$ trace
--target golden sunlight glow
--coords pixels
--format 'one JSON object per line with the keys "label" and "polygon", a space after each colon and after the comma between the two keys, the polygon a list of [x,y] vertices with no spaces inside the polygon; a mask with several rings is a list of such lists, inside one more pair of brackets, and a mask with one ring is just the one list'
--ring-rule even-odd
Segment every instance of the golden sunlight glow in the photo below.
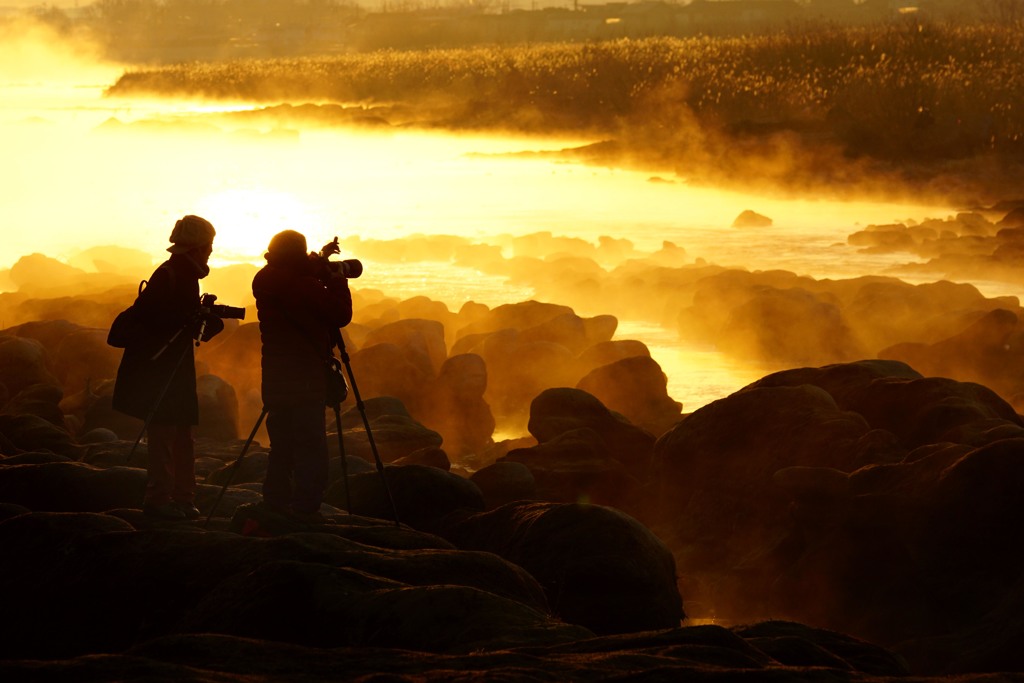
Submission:
{"label": "golden sunlight glow", "polygon": [[[210,259],[215,264],[226,260],[231,262],[246,261],[259,265],[263,263],[262,255],[272,236],[281,230],[292,229],[308,234],[312,227],[315,234],[321,232],[321,220],[307,205],[292,194],[267,188],[252,187],[218,191],[198,198],[193,207],[193,212],[210,220],[217,232],[214,256]],[[320,245],[309,244],[311,251]]]}
{"label": "golden sunlight glow", "polygon": [[[270,238],[282,229],[295,229],[305,234],[311,251],[335,237],[389,240],[418,235],[455,235],[489,245],[508,243],[504,237],[544,232],[594,243],[601,235],[628,240],[639,250],[653,252],[669,240],[685,250],[689,260],[753,268],[785,268],[816,277],[856,275],[886,267],[885,257],[851,252],[837,260],[835,245],[843,242],[855,223],[889,223],[912,217],[946,217],[947,207],[783,199],[693,186],[673,175],[652,180],[650,174],[555,161],[540,152],[581,146],[591,140],[430,134],[410,130],[362,131],[310,128],[239,128],[215,115],[226,107],[194,101],[113,100],[101,98],[103,70],[83,70],[84,86],[54,83],[44,77],[0,80],[0,144],[15,163],[0,168],[0,223],[5,233],[0,249],[0,290],[4,289],[3,270],[31,252],[95,267],[93,248],[112,244],[124,250],[118,268],[132,266],[131,277],[143,277],[163,259],[173,223],[185,213],[207,217],[218,230],[207,288],[229,305],[250,305],[251,276],[244,263],[260,266]],[[492,305],[530,299],[537,293],[497,272],[476,272],[471,264],[424,262],[413,257],[369,264],[357,286],[400,296],[426,295],[456,310],[469,299]],[[673,330],[622,319],[618,336],[644,340],[669,377],[669,393],[690,411],[761,375],[763,368],[740,367],[712,349],[681,348]],[[729,225],[746,208],[773,218],[771,230],[736,230]],[[342,255],[366,260],[364,253]]]}

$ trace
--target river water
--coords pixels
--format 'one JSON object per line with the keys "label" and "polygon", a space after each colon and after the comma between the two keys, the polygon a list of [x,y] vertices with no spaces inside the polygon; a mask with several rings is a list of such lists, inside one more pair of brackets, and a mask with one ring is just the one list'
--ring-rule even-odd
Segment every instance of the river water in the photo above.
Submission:
{"label": "river water", "polygon": [[[412,235],[455,235],[486,243],[501,235],[522,235],[544,231],[596,242],[600,236],[629,239],[639,251],[655,251],[667,240],[685,248],[689,258],[751,269],[783,268],[807,276],[840,278],[880,272],[910,258],[862,254],[844,244],[848,234],[868,224],[949,217],[957,207],[783,199],[694,187],[667,175],[652,183],[652,173],[591,167],[535,156],[511,156],[512,152],[557,150],[591,140],[443,135],[404,130],[382,132],[214,127],[197,114],[251,107],[245,103],[206,105],[185,101],[112,100],[101,94],[120,72],[114,67],[71,68],[65,63],[41,73],[0,73],[0,137],[7,159],[0,176],[0,268],[8,268],[22,255],[39,252],[71,262],[84,247],[114,244],[148,252],[160,260],[172,222],[185,213],[203,214],[217,226],[214,263],[258,262],[271,235],[287,227],[305,232],[314,247],[336,235],[391,239]],[[621,316],[618,337],[644,340],[669,377],[669,393],[689,411],[732,392],[763,375],[763,368],[744,367],[709,348],[686,347],[655,322]],[[403,263],[369,263],[359,285],[402,297],[423,294],[443,301],[455,310],[468,299],[492,305],[532,298],[531,290],[455,264],[414,260]],[[746,208],[774,219],[771,228],[732,229],[733,219]]]}

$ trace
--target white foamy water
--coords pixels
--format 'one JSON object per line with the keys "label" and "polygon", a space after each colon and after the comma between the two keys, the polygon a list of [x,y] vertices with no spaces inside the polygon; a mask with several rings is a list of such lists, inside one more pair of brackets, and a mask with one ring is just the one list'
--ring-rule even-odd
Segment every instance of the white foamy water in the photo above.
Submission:
{"label": "white foamy water", "polygon": [[[522,235],[543,231],[597,242],[600,235],[631,240],[638,250],[653,252],[668,240],[686,249],[689,258],[751,269],[787,269],[807,276],[840,278],[880,272],[909,257],[867,255],[845,246],[846,235],[868,224],[948,217],[955,207],[784,200],[696,187],[680,182],[651,182],[651,174],[529,158],[492,156],[501,153],[558,149],[587,141],[442,135],[403,131],[364,133],[350,131],[231,129],[213,127],[194,115],[231,107],[201,107],[189,102],[107,100],[101,90],[118,71],[90,72],[87,82],[26,76],[0,83],[0,134],[8,161],[0,172],[0,269],[33,251],[67,259],[84,247],[113,244],[144,250],[160,260],[173,221],[185,213],[203,214],[218,227],[214,263],[259,262],[271,235],[287,227],[305,232],[314,248],[335,235],[387,239],[416,235],[455,235],[490,244],[500,235]],[[740,367],[711,348],[688,348],[654,322],[620,316],[619,337],[644,340],[669,377],[669,393],[689,411],[732,392],[761,376],[761,369]],[[456,310],[467,299],[493,305],[532,298],[532,290],[468,268],[411,259],[404,263],[371,264],[357,284],[402,297],[426,294]],[[740,230],[729,225],[746,208],[773,218],[772,227]]]}

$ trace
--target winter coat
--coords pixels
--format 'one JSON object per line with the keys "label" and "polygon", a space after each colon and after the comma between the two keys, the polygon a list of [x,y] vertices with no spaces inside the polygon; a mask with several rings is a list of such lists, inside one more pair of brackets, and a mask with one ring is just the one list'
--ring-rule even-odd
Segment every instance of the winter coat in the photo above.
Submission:
{"label": "winter coat", "polygon": [[[209,271],[185,254],[174,254],[156,269],[136,299],[135,306],[140,332],[125,348],[118,371],[111,404],[116,410],[143,420],[149,419],[152,412],[152,422],[160,424],[198,425],[198,405],[193,345],[193,338],[199,328],[199,279]],[[209,317],[203,339],[208,339],[223,329],[223,321],[215,317]]]}
{"label": "winter coat", "polygon": [[347,280],[337,275],[330,275],[316,256],[296,255],[284,258],[268,253],[268,264],[255,275],[252,287],[256,302],[262,342],[262,399],[267,409],[299,402],[306,403],[324,402],[326,397],[325,363],[332,355],[332,350],[340,328],[348,324],[352,317],[352,302]]}

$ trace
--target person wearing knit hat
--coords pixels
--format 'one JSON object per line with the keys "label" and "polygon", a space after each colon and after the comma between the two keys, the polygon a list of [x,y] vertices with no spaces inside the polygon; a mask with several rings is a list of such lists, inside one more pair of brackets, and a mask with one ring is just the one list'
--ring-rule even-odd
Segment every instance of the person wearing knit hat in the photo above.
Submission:
{"label": "person wearing knit hat", "polygon": [[264,504],[275,511],[302,523],[323,523],[324,519],[319,512],[328,481],[329,463],[326,433],[325,409],[328,396],[325,363],[331,357],[337,333],[352,319],[352,301],[347,278],[328,269],[320,255],[307,253],[306,237],[293,230],[284,230],[271,238],[266,255],[267,265],[256,274],[252,282],[261,333],[261,389],[270,444],[268,466],[262,490]]}
{"label": "person wearing knit hat", "polygon": [[[200,513],[193,503],[196,490],[193,427],[198,424],[198,402],[193,340],[200,330],[200,280],[208,275],[215,230],[210,222],[198,216],[187,215],[176,222],[170,236],[169,258],[156,269],[140,290],[132,309],[134,314],[133,334],[125,346],[115,382],[112,406],[117,410],[146,422],[148,462],[143,511],[148,516],[164,520],[196,519]],[[224,329],[224,323],[218,316],[206,315],[202,341],[206,341]]]}
{"label": "person wearing knit hat", "polygon": [[211,247],[216,233],[212,224],[204,218],[194,215],[187,215],[177,221],[168,240],[173,244],[166,249],[173,254],[185,253],[193,249],[207,246]]}

